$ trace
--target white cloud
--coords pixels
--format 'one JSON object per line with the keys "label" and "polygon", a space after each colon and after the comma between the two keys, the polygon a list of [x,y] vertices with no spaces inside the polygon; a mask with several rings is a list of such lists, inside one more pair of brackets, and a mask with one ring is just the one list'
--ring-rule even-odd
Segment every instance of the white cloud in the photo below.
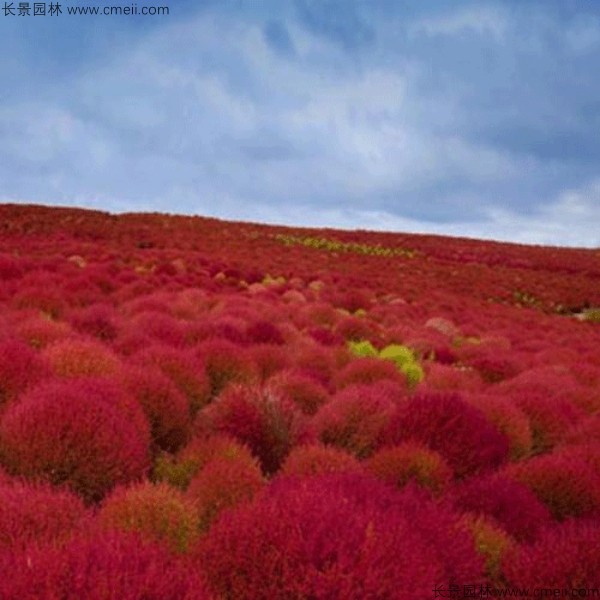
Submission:
{"label": "white cloud", "polygon": [[455,36],[467,33],[476,34],[482,36],[491,36],[498,41],[504,39],[509,23],[508,14],[498,6],[479,4],[472,4],[471,6],[461,7],[444,15],[438,15],[422,19],[417,21],[409,27],[409,35],[414,36],[424,35],[431,36]]}

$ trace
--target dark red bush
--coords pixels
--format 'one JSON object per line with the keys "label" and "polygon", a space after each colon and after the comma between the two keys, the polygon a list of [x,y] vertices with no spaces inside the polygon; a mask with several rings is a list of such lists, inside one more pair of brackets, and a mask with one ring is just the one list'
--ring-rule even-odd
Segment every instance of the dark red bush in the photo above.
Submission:
{"label": "dark red bush", "polygon": [[47,366],[38,353],[22,342],[14,340],[8,340],[0,343],[0,407],[14,399],[22,392],[33,386],[39,381],[50,374]]}
{"label": "dark red bush", "polygon": [[547,528],[533,544],[523,546],[505,560],[503,569],[507,582],[513,586],[536,588],[579,590],[590,590],[600,585],[600,543],[600,523],[596,520],[570,520],[557,527]]}
{"label": "dark red bush", "polygon": [[198,600],[209,600],[212,596],[208,593],[202,576],[181,560],[169,554],[168,550],[155,543],[145,542],[135,534],[111,532],[74,538],[63,549],[43,548],[12,554],[0,553],[0,571],[11,575],[0,579],[0,597],[4,600],[37,600],[43,598],[49,600]]}
{"label": "dark red bush", "polygon": [[199,415],[199,427],[203,430],[227,434],[232,436],[248,446],[256,457],[260,459],[262,467],[266,473],[272,473],[277,470],[282,461],[294,445],[307,440],[309,434],[304,416],[291,402],[267,389],[255,386],[244,386],[238,385],[230,387],[215,401]]}
{"label": "dark red bush", "polygon": [[600,464],[595,466],[582,456],[570,454],[566,448],[549,454],[537,456],[526,461],[510,464],[506,469],[506,474],[525,485],[548,507],[555,518],[561,520],[572,517],[600,516]]}
{"label": "dark red bush", "polygon": [[223,340],[209,340],[197,346],[197,356],[204,364],[209,381],[211,397],[215,397],[230,384],[246,384],[257,382],[259,378],[259,374],[255,366],[244,349],[230,342]]}
{"label": "dark red bush", "polygon": [[0,482],[0,548],[17,550],[33,544],[60,543],[66,540],[85,523],[86,509],[81,499],[71,492],[53,488],[46,484],[34,484],[15,480],[11,482]]}
{"label": "dark red bush", "polygon": [[395,385],[384,382],[377,385],[358,385],[350,386],[339,392],[317,412],[313,419],[313,424],[318,437],[325,444],[329,444],[347,450],[358,457],[363,458],[372,454],[381,443],[381,436],[387,428],[396,409],[397,398],[404,399],[401,394],[394,395]]}
{"label": "dark red bush", "polygon": [[149,442],[149,427],[143,415],[135,412],[135,406],[128,403],[109,382],[91,380],[48,383],[34,389],[8,407],[0,422],[0,457],[5,466],[13,473],[58,484],[66,484],[87,500],[97,500],[117,484],[137,479],[143,476],[149,466],[148,448]]}
{"label": "dark red bush", "polygon": [[185,552],[198,536],[200,523],[195,504],[179,490],[165,483],[153,484],[145,481],[128,487],[119,486],[105,499],[98,513],[98,521],[103,529],[129,532],[136,532],[145,539],[162,542],[173,552]]}
{"label": "dark red bush", "polygon": [[308,415],[314,415],[320,407],[327,403],[329,399],[329,395],[326,389],[313,379],[302,373],[291,369],[280,372],[268,380],[267,388],[274,391],[277,394],[292,401],[302,412]]}
{"label": "dark red bush", "polygon": [[540,529],[551,522],[551,514],[545,505],[541,503],[532,491],[524,485],[501,475],[495,474],[473,478],[458,486],[448,494],[457,509],[491,517],[503,527],[503,529],[518,540],[533,540]]}
{"label": "dark red bush", "polygon": [[237,461],[231,457],[214,457],[191,480],[186,496],[191,499],[195,505],[199,522],[198,524],[201,531],[206,531],[218,515],[224,510],[249,501],[263,488],[264,480],[258,460],[251,462],[243,459]]}
{"label": "dark red bush", "polygon": [[160,371],[146,367],[128,366],[123,370],[123,380],[127,389],[138,400],[150,424],[153,442],[158,448],[173,452],[177,450],[188,441],[191,431],[191,410],[189,400],[175,385],[169,378]]}
{"label": "dark red bush", "polygon": [[459,478],[496,468],[505,461],[508,455],[508,439],[491,425],[481,412],[467,403],[459,395],[445,395],[427,394],[414,396],[407,402],[399,405],[388,426],[386,438],[390,444],[398,444],[404,441],[413,440],[422,442],[442,455]]}
{"label": "dark red bush", "polygon": [[316,443],[314,444],[298,446],[291,451],[284,462],[279,472],[281,475],[301,477],[334,473],[350,473],[359,474],[364,472],[363,466],[354,455],[336,447]]}
{"label": "dark red bush", "polygon": [[261,600],[266,599],[313,598],[317,600],[364,598],[388,599],[429,597],[436,581],[455,583],[460,581],[481,582],[482,563],[475,554],[470,535],[458,527],[454,516],[410,489],[401,494],[372,479],[354,475],[331,475],[303,479],[281,478],[252,503],[224,513],[214,524],[198,552],[198,562],[204,566],[215,594],[228,598]]}

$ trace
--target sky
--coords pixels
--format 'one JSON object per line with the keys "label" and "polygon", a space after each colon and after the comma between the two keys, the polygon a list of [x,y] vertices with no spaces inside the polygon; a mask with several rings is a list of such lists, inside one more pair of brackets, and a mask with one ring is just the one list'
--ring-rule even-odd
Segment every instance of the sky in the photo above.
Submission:
{"label": "sky", "polygon": [[[600,247],[600,3],[596,0],[153,0],[59,0],[61,15],[0,15],[0,201],[87,207],[115,212],[150,211],[204,215],[236,220],[296,225],[434,233],[547,245]],[[68,10],[90,7],[131,7],[168,7],[169,15],[72,15]]]}

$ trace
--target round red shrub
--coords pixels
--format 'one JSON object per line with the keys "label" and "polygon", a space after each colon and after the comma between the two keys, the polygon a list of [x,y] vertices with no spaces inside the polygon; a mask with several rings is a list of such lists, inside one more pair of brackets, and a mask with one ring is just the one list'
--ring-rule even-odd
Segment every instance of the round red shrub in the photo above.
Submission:
{"label": "round red shrub", "polygon": [[291,451],[284,462],[279,472],[282,476],[295,476],[299,477],[319,475],[334,473],[353,473],[358,474],[363,472],[363,467],[355,456],[339,448],[316,443],[314,444],[298,446]]}
{"label": "round red shrub", "polygon": [[38,349],[43,348],[57,341],[66,339],[73,334],[72,328],[66,323],[62,321],[56,321],[44,315],[35,315],[18,322],[15,326],[15,330],[19,337],[31,346]]}
{"label": "round red shrub", "polygon": [[65,541],[85,523],[86,510],[81,498],[66,490],[56,489],[46,484],[35,484],[16,480],[12,482],[7,481],[0,483],[0,548],[17,550],[35,543],[40,545],[49,543],[58,544]]}
{"label": "round red shrub", "polygon": [[362,598],[393,599],[401,597],[424,598],[430,595],[435,582],[481,581],[482,562],[475,554],[470,535],[458,528],[454,516],[411,490],[401,494],[373,479],[354,475],[329,475],[299,479],[288,477],[279,479],[253,502],[223,513],[213,525],[198,551],[198,561],[204,566],[213,592],[221,597],[258,600],[263,599],[313,598],[317,600]]}
{"label": "round red shrub", "polygon": [[581,456],[571,455],[562,450],[549,454],[537,456],[528,460],[508,465],[506,469],[506,474],[527,486],[550,510],[555,519],[561,520],[570,517],[600,516],[600,479],[598,475],[598,470]]}
{"label": "round red shrub", "polygon": [[584,417],[584,411],[565,398],[551,396],[539,391],[514,393],[515,404],[528,416],[532,433],[532,453],[544,452],[552,448],[563,439],[567,431]]}
{"label": "round red shrub", "polygon": [[253,465],[256,461],[249,448],[230,436],[221,434],[195,437],[179,452],[174,456],[170,454],[163,454],[158,457],[154,469],[154,477],[158,480],[167,482],[171,485],[184,489],[188,487],[193,477],[211,461],[218,458],[240,462]]}
{"label": "round red shrub", "polygon": [[449,493],[449,497],[457,509],[491,517],[502,526],[505,531],[519,540],[533,540],[540,529],[551,523],[551,515],[548,509],[528,487],[505,476],[493,474],[480,477],[476,477],[464,482]]}
{"label": "round red shrub", "polygon": [[116,314],[114,308],[106,304],[95,304],[79,310],[71,314],[70,321],[76,330],[83,334],[92,336],[104,342],[112,342],[117,336],[118,330]]}
{"label": "round red shrub", "polygon": [[396,398],[403,396],[393,394],[396,389],[393,384],[388,385],[384,382],[377,385],[356,385],[348,387],[334,395],[332,399],[319,410],[313,419],[313,425],[320,440],[325,444],[329,444],[346,450],[360,458],[368,457],[381,443],[381,436],[388,426],[396,408]]}
{"label": "round red shrub", "polygon": [[208,600],[212,598],[200,573],[158,544],[144,541],[139,535],[117,532],[108,532],[74,538],[63,548],[42,548],[14,554],[0,554],[0,569],[12,576],[0,578],[0,597],[4,600],[36,600],[42,598],[50,600],[157,600]]}
{"label": "round red shrub", "polygon": [[140,330],[156,343],[163,344],[175,347],[183,347],[185,339],[185,330],[183,322],[161,311],[155,311],[150,310],[140,312],[133,316],[127,325],[135,330]]}
{"label": "round red shrub", "polygon": [[173,453],[188,441],[191,430],[191,410],[189,400],[175,385],[169,378],[160,371],[152,370],[148,368],[133,366],[127,366],[123,373],[123,379],[127,389],[139,402],[150,424],[153,442],[159,448]]}
{"label": "round red shrub", "polygon": [[511,460],[518,460],[530,455],[533,447],[533,436],[527,415],[515,403],[504,397],[480,394],[465,395],[465,400],[484,414],[488,421],[507,437],[509,445],[509,455]]}
{"label": "round red shrub", "polygon": [[0,422],[0,456],[5,466],[13,473],[48,481],[55,484],[66,484],[87,500],[97,500],[116,484],[133,480],[143,476],[149,465],[148,453],[149,433],[147,423],[137,419],[133,407],[123,402],[109,383],[82,380],[78,381],[47,383],[32,390],[8,407]]}
{"label": "round red shrub", "polygon": [[284,344],[284,339],[280,330],[276,325],[269,321],[263,320],[258,320],[249,325],[246,330],[246,334],[248,341],[252,344],[267,344],[280,345]]}
{"label": "round red shrub", "polygon": [[255,366],[244,349],[230,342],[223,340],[209,340],[197,345],[197,355],[204,364],[209,381],[211,398],[217,396],[230,384],[250,384],[259,380],[259,374]]}
{"label": "round red shrub", "polygon": [[0,343],[0,407],[14,399],[22,392],[28,389],[49,374],[48,368],[38,353],[22,342],[10,340]]}
{"label": "round red shrub", "polygon": [[455,366],[443,364],[439,364],[435,362],[425,362],[424,364],[426,373],[425,378],[421,385],[422,388],[432,392],[440,391],[445,393],[466,391],[473,392],[481,390],[484,384],[481,375],[473,369],[459,368]]}
{"label": "round red shrub", "polygon": [[329,395],[326,389],[313,379],[306,375],[293,369],[289,369],[281,372],[268,380],[267,388],[277,394],[292,401],[302,412],[308,415],[314,415],[320,407],[327,403],[329,399]]}
{"label": "round red shrub", "polygon": [[215,457],[206,464],[192,480],[187,491],[187,496],[194,502],[197,512],[200,530],[207,531],[211,524],[221,511],[249,501],[262,489],[264,482],[260,466],[258,461],[248,462],[244,460],[232,460],[231,458]]}
{"label": "round red shrub", "polygon": [[410,441],[399,445],[380,449],[365,462],[366,470],[382,481],[400,488],[411,482],[415,483],[430,490],[436,495],[443,492],[451,480],[453,475],[452,471],[440,454],[418,443]]}
{"label": "round red shrub", "polygon": [[288,357],[283,346],[269,344],[257,344],[245,350],[246,354],[255,367],[259,378],[259,382],[264,382],[271,377],[280,371],[284,370],[288,365]]}
{"label": "round red shrub", "polygon": [[507,582],[512,586],[549,589],[588,590],[600,586],[600,572],[598,568],[600,564],[600,523],[595,520],[570,520],[556,527],[547,528],[534,543],[520,547],[516,552],[510,554],[504,562],[503,571]]}
{"label": "round red shrub", "polygon": [[493,427],[481,412],[467,403],[459,395],[446,395],[426,394],[412,397],[408,402],[400,404],[392,418],[387,431],[386,437],[389,443],[396,445],[404,441],[412,440],[421,442],[442,455],[458,478],[496,468],[506,460],[508,453],[508,439]]}
{"label": "round red shrub", "polygon": [[267,389],[258,387],[237,385],[228,387],[216,400],[199,415],[199,427],[208,431],[224,433],[232,436],[248,446],[256,457],[260,459],[262,467],[267,474],[277,470],[282,461],[294,445],[307,440],[309,435],[304,416],[291,402]]}
{"label": "round red shrub", "polygon": [[135,362],[139,364],[157,368],[170,378],[177,387],[188,399],[193,415],[210,401],[210,383],[206,373],[205,366],[200,360],[187,351],[156,344],[137,353],[134,358]]}
{"label": "round red shrub", "polygon": [[42,351],[42,355],[48,363],[53,373],[61,377],[69,378],[91,376],[112,376],[118,374],[121,367],[121,361],[108,347],[96,340],[78,339],[66,339],[51,344]]}
{"label": "round red shrub", "polygon": [[407,386],[406,376],[398,369],[392,361],[375,358],[362,358],[352,361],[336,373],[334,377],[334,384],[337,390],[343,389],[349,386],[358,384],[367,385],[382,381],[390,381],[395,382],[405,387]]}
{"label": "round red shrub", "polygon": [[374,341],[377,336],[377,326],[371,321],[354,316],[347,316],[339,321],[333,329],[333,333],[337,335],[344,340],[349,341],[358,341],[368,339]]}
{"label": "round red shrub", "polygon": [[163,542],[173,552],[185,552],[198,536],[200,522],[195,504],[179,490],[165,483],[153,484],[145,481],[128,487],[121,486],[114,490],[104,501],[98,514],[99,524],[105,529],[115,529],[121,531],[135,531],[146,539]]}

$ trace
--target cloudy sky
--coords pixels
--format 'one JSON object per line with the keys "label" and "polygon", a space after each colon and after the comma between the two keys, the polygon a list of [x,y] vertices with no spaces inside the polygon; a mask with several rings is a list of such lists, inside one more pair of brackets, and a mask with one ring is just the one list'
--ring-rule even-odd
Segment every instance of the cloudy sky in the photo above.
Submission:
{"label": "cloudy sky", "polygon": [[[558,245],[600,246],[600,2],[593,0],[157,0],[153,6],[169,6],[169,16],[74,16],[66,13],[76,7],[132,6],[123,0],[60,0],[61,16],[0,16],[0,201],[83,206],[118,212],[155,210],[264,222],[439,233]],[[138,10],[154,1],[137,0]]]}

